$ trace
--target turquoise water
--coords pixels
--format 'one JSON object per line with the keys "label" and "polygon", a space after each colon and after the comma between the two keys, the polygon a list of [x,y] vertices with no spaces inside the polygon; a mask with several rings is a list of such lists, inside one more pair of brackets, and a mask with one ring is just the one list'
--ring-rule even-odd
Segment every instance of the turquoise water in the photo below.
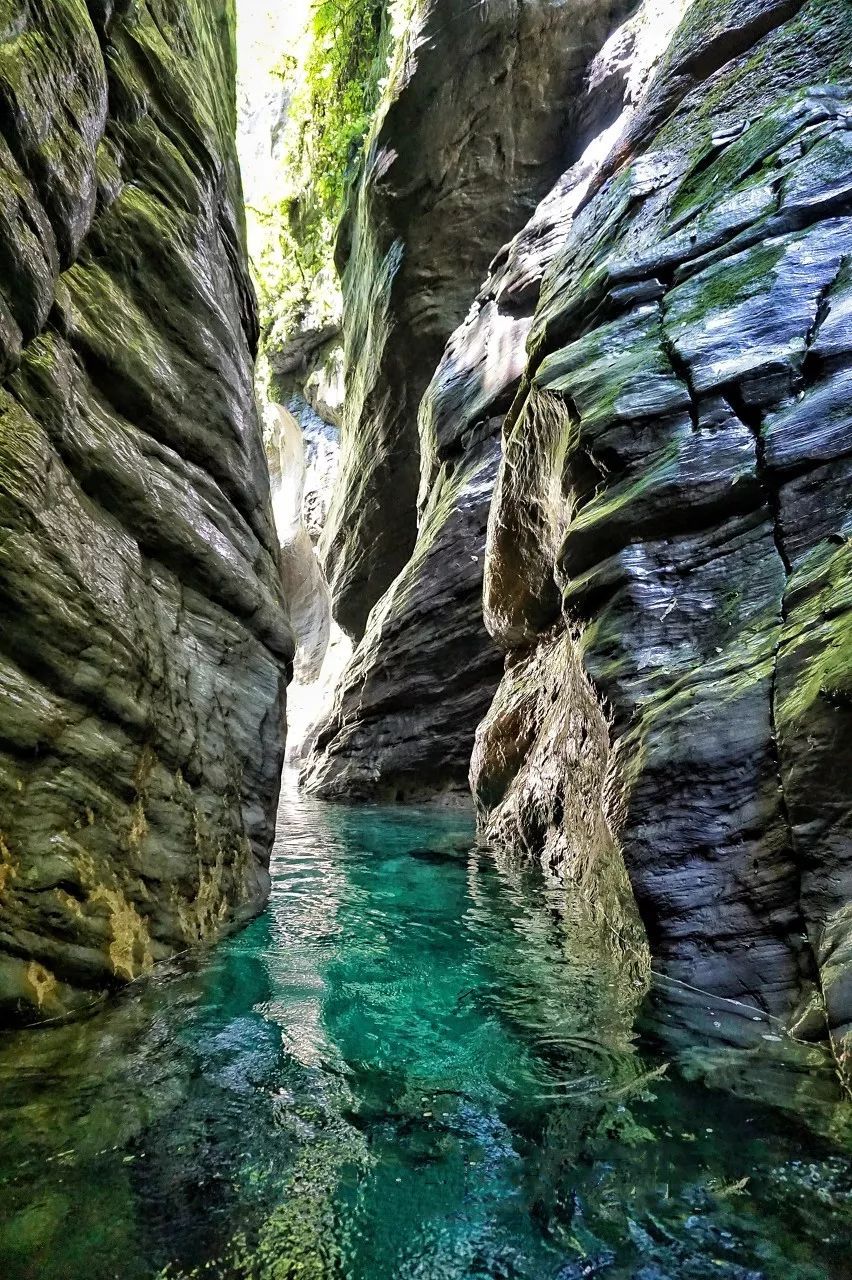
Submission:
{"label": "turquoise water", "polygon": [[663,1049],[635,1040],[631,1026],[640,992],[612,966],[582,919],[533,873],[501,869],[474,844],[470,819],[452,811],[335,808],[301,800],[290,790],[284,800],[271,903],[264,917],[211,953],[181,963],[80,1023],[0,1040],[0,1276],[5,1280],[93,1280],[199,1276],[286,1280],[569,1280],[589,1276],[638,1280],[833,1280],[852,1275],[852,1177],[846,1149],[779,1111],[683,1080]]}

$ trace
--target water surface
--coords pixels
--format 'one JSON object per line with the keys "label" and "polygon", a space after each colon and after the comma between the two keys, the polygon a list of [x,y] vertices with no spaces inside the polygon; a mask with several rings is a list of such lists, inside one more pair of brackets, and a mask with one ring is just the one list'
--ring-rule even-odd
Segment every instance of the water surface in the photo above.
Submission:
{"label": "water surface", "polygon": [[0,1040],[0,1276],[5,1280],[136,1280],[193,1275],[278,1280],[563,1280],[596,1275],[618,1280],[839,1280],[852,1275],[852,1179],[846,1148],[783,1113],[682,1079],[664,1051],[636,1040],[631,1028],[638,996],[557,892],[531,873],[502,870],[473,841],[472,821],[458,811],[331,807],[302,800],[290,788],[284,796],[270,907],[252,926],[209,953],[184,962],[79,1023]]}

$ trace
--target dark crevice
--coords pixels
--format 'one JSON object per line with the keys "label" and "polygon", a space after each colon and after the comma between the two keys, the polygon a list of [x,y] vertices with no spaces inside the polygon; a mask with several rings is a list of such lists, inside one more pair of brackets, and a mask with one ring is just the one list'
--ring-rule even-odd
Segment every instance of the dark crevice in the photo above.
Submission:
{"label": "dark crevice", "polygon": [[687,362],[679,353],[675,344],[665,327],[665,312],[663,303],[661,321],[661,345],[674,373],[683,384],[688,392],[690,399],[688,410],[692,425],[693,431],[698,431],[700,426],[698,405],[699,397],[694,386],[691,371]]}
{"label": "dark crevice", "polygon": [[746,403],[738,387],[731,386],[728,390],[725,397],[733,412],[752,434],[755,444],[755,463],[758,481],[761,487],[772,522],[773,540],[787,579],[792,574],[792,565],[784,543],[780,504],[780,487],[771,469],[767,466],[765,440],[763,429],[763,412],[758,408]]}
{"label": "dark crevice", "polygon": [[806,353],[802,371],[806,381],[814,381],[808,374],[807,365],[809,360],[815,359],[812,350],[820,331],[830,311],[830,297],[838,283],[840,278],[850,261],[850,255],[843,255],[839,262],[837,270],[832,278],[825,284],[818,297],[813,320],[805,339]]}

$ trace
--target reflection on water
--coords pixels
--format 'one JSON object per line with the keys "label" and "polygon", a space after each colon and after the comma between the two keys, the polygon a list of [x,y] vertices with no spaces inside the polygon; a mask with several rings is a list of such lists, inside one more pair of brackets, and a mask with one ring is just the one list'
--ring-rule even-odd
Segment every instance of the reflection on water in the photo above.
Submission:
{"label": "reflection on water", "polygon": [[[683,1079],[661,1053],[633,1040],[631,1029],[642,978],[613,964],[589,920],[530,872],[516,873],[472,847],[472,825],[462,813],[326,806],[286,793],[270,908],[248,930],[78,1023],[0,1040],[0,1275],[6,1280],[135,1280],[196,1275],[260,1280],[563,1280],[598,1275],[616,1280],[839,1280],[852,1274],[852,1178],[845,1148],[784,1114]],[[795,1067],[791,1094],[810,1083]]]}

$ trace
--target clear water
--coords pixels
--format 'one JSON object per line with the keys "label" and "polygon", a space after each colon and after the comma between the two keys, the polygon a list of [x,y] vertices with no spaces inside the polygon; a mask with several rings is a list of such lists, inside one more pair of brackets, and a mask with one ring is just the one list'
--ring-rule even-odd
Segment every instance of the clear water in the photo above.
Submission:
{"label": "clear water", "polygon": [[846,1149],[784,1114],[680,1078],[664,1054],[632,1039],[634,999],[556,895],[531,873],[502,870],[473,846],[471,821],[458,813],[329,807],[286,795],[269,910],[246,931],[78,1023],[0,1040],[0,1276],[5,1280],[92,1280],[200,1276],[285,1280],[568,1280],[588,1276],[641,1280],[824,1280],[852,1276],[852,1176]]}

